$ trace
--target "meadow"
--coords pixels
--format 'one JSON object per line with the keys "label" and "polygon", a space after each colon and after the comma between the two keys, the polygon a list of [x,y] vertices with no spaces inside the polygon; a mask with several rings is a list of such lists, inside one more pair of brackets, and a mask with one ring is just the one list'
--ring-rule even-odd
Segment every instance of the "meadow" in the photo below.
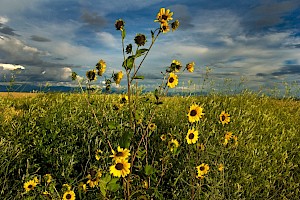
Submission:
{"label": "meadow", "polygon": [[[231,96],[223,95],[163,97],[158,105],[154,93],[140,95],[135,101],[137,110],[136,115],[135,136],[128,122],[129,117],[128,106],[118,106],[124,96],[109,94],[90,94],[87,101],[87,94],[56,93],[58,94],[40,94],[34,97],[12,98],[4,97],[0,98],[0,147],[1,199],[69,199],[62,195],[67,191],[73,191],[77,199],[224,199],[298,199],[300,179],[299,163],[300,133],[298,126],[300,118],[300,102],[292,99],[277,99],[248,92]],[[112,149],[117,150],[118,146],[131,152],[131,161],[135,157],[128,175],[117,177],[110,173]],[[190,123],[188,119],[189,107],[194,104],[201,105],[204,114],[198,122]],[[198,130],[198,140],[194,143],[188,143],[187,134],[190,129]],[[220,115],[223,110],[230,115],[230,123],[222,123]],[[36,180],[33,190],[26,190],[24,184],[30,180]],[[208,166],[204,174],[197,175],[197,166]]]}

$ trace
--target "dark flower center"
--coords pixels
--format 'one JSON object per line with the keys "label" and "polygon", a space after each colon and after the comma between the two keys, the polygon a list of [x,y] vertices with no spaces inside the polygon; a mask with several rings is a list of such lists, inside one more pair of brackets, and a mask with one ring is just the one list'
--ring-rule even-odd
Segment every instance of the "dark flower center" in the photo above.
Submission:
{"label": "dark flower center", "polygon": [[169,78],[169,83],[173,83],[174,82],[174,78],[172,77]]}
{"label": "dark flower center", "polygon": [[30,190],[33,186],[32,185],[28,185],[28,187]]}
{"label": "dark flower center", "polygon": [[189,134],[189,139],[194,139],[194,134],[192,133]]}
{"label": "dark flower center", "polygon": [[162,15],[162,19],[165,20],[169,19],[168,18],[168,16],[166,15]]}
{"label": "dark flower center", "polygon": [[199,171],[204,171],[205,169],[204,165],[203,167],[202,165],[199,169],[201,170]]}
{"label": "dark flower center", "polygon": [[69,194],[67,194],[66,197],[66,199],[71,199],[72,196]]}
{"label": "dark flower center", "polygon": [[225,120],[225,116],[223,114],[221,118],[222,120],[223,122]]}
{"label": "dark flower center", "polygon": [[125,97],[124,96],[121,100],[122,103],[126,103],[126,101],[127,101]]}
{"label": "dark flower center", "polygon": [[195,110],[191,110],[190,112],[190,116],[192,116],[192,117],[197,115],[197,111]]}
{"label": "dark flower center", "polygon": [[123,152],[119,152],[115,155],[119,157],[123,156]]}
{"label": "dark flower center", "polygon": [[123,164],[121,163],[117,163],[115,167],[117,170],[122,170],[123,168]]}

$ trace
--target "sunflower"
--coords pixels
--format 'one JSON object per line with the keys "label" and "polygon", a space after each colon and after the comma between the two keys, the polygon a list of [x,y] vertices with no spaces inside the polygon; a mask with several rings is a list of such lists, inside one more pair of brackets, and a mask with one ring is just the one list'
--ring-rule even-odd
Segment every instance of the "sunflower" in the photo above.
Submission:
{"label": "sunflower", "polygon": [[161,23],[160,31],[164,33],[166,33],[170,31],[170,27],[168,23],[168,22],[165,21]]}
{"label": "sunflower", "polygon": [[61,186],[67,190],[71,190],[71,186],[68,184],[63,184],[63,186]]}
{"label": "sunflower", "polygon": [[123,77],[123,73],[124,72],[120,71],[119,72],[113,75],[113,78],[116,84],[120,84],[121,81]]}
{"label": "sunflower", "polygon": [[30,192],[28,191],[34,190],[35,186],[36,188],[37,183],[33,180],[28,180],[30,181],[25,182],[23,186],[26,192]]}
{"label": "sunflower", "polygon": [[86,72],[86,77],[87,77],[89,81],[97,80],[96,74],[96,70],[90,70]]}
{"label": "sunflower", "polygon": [[101,150],[97,149],[95,153],[95,156],[96,160],[100,160],[101,156],[99,155],[103,153]]}
{"label": "sunflower", "polygon": [[134,39],[135,42],[137,46],[144,46],[147,41],[146,36],[143,34],[137,34]]}
{"label": "sunflower", "polygon": [[89,173],[87,176],[88,180],[87,183],[91,188],[95,188],[93,187],[98,186],[100,179],[102,175],[101,171],[98,169],[99,170],[91,169],[90,168]]}
{"label": "sunflower", "polygon": [[65,192],[63,196],[63,200],[75,200],[75,195],[74,191],[70,190],[69,190]]}
{"label": "sunflower", "polygon": [[172,22],[171,27],[172,27],[172,31],[176,31],[174,30],[178,29],[179,25],[179,21],[178,20],[174,20],[176,21]]}
{"label": "sunflower", "polygon": [[110,167],[110,174],[111,174],[116,177],[122,177],[120,176],[124,177],[127,176],[130,172],[130,164],[126,159],[122,158],[119,158],[115,160],[115,164],[111,166]]}
{"label": "sunflower", "polygon": [[78,186],[78,188],[80,191],[87,192],[87,185],[85,183],[81,182],[80,182]]}
{"label": "sunflower", "polygon": [[51,184],[52,178],[51,174],[45,174],[44,177],[45,181],[49,184],[50,182]]}
{"label": "sunflower", "polygon": [[186,65],[186,69],[190,72],[192,73],[194,70],[195,63],[194,62],[190,62],[192,63],[189,63]]}
{"label": "sunflower", "polygon": [[227,113],[224,112],[226,111],[222,111],[219,117],[220,117],[220,120],[223,125],[226,124],[228,124],[230,121],[230,117],[228,116],[231,116]]}
{"label": "sunflower", "polygon": [[103,61],[102,59],[100,60],[99,61],[96,65],[96,69],[98,70],[98,75],[101,76],[102,76],[106,69],[106,65],[105,61]]}
{"label": "sunflower", "polygon": [[123,149],[122,147],[121,149],[119,145],[117,148],[117,151],[112,150],[113,155],[109,156],[112,157],[114,158],[112,159],[117,159],[121,158],[126,159],[131,155],[129,150],[126,148]]}
{"label": "sunflower", "polygon": [[116,30],[121,30],[122,32],[125,24],[125,23],[122,19],[118,19],[120,20],[116,20],[115,24]]}
{"label": "sunflower", "polygon": [[238,144],[238,137],[236,136],[234,136],[232,137],[235,143],[234,144],[235,148]]}
{"label": "sunflower", "polygon": [[224,135],[224,140],[223,145],[227,145],[230,140],[232,137],[232,132],[226,132],[225,137]]}
{"label": "sunflower", "polygon": [[163,22],[172,20],[173,18],[172,19],[173,12],[169,12],[171,11],[168,9],[166,10],[165,8],[161,8],[158,14],[157,15],[157,19],[153,21],[157,22],[161,22],[161,23]]}
{"label": "sunflower", "polygon": [[150,123],[148,126],[151,131],[154,131],[156,128],[157,127],[155,123]]}
{"label": "sunflower", "polygon": [[198,142],[197,147],[200,151],[204,151],[205,149],[205,145],[203,143],[199,143]]}
{"label": "sunflower", "polygon": [[209,165],[204,163],[202,163],[202,164],[196,167],[198,174],[198,176],[202,176],[208,173],[209,171]]}
{"label": "sunflower", "polygon": [[178,79],[176,74],[174,73],[170,73],[169,76],[167,84],[168,87],[173,88],[178,84]]}
{"label": "sunflower", "polygon": [[202,111],[203,111],[203,108],[195,104],[191,106],[190,107],[189,112],[187,116],[188,116],[189,123],[190,122],[196,122],[200,120],[204,114]]}
{"label": "sunflower", "polygon": [[177,60],[173,60],[171,64],[171,68],[170,66],[171,70],[172,71],[179,72],[182,67],[181,63]]}
{"label": "sunflower", "polygon": [[223,164],[219,164],[218,167],[218,169],[220,172],[224,170],[224,165]]}
{"label": "sunflower", "polygon": [[166,135],[164,134],[163,133],[160,137],[161,140],[164,141],[166,140]]}
{"label": "sunflower", "polygon": [[128,96],[126,95],[121,95],[120,100],[119,100],[121,104],[126,104],[128,101]]}
{"label": "sunflower", "polygon": [[169,141],[168,146],[171,152],[175,151],[179,146],[179,144],[177,140],[175,139],[171,139],[173,140]]}
{"label": "sunflower", "polygon": [[187,135],[186,134],[186,139],[188,144],[195,144],[197,142],[198,138],[198,131],[196,131],[193,129],[189,129]]}

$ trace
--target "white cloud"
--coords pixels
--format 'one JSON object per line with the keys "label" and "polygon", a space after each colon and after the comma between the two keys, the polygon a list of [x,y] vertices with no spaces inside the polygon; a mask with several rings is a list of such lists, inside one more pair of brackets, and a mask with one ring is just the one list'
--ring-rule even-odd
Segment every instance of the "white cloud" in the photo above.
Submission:
{"label": "white cloud", "polygon": [[1,24],[5,24],[10,21],[9,20],[8,18],[4,16],[0,16],[0,22]]}
{"label": "white cloud", "polygon": [[3,70],[13,70],[20,69],[24,70],[26,68],[21,65],[9,64],[0,63],[0,68],[3,68]]}
{"label": "white cloud", "polygon": [[101,43],[106,46],[112,48],[118,48],[120,47],[119,43],[113,35],[107,32],[100,32],[96,34],[98,35],[97,36]]}

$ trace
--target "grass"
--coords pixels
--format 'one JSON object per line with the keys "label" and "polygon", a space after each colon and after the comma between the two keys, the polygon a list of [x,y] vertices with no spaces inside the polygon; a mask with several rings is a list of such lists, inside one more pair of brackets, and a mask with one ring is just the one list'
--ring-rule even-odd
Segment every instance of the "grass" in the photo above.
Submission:
{"label": "grass", "polygon": [[[291,99],[279,100],[248,93],[232,96],[215,95],[192,97],[164,97],[162,105],[154,105],[155,99],[150,93],[140,97],[137,105],[139,109],[137,113],[139,119],[138,134],[131,138],[131,143],[138,143],[141,137],[141,130],[146,128],[150,120],[158,126],[153,132],[149,132],[142,143],[130,175],[131,187],[131,198],[184,199],[297,199],[299,195],[300,174],[299,167],[300,133],[298,127],[300,106],[300,102]],[[78,188],[79,182],[86,183],[89,169],[94,168],[101,169],[103,182],[110,183],[109,167],[112,163],[110,156],[111,152],[107,140],[115,150],[118,145],[128,146],[124,138],[130,130],[126,121],[129,117],[127,107],[116,110],[114,104],[118,101],[119,95],[91,95],[90,100],[93,104],[89,107],[81,94],[60,94],[44,94],[31,98],[1,98],[0,103],[0,130],[1,136],[0,147],[1,181],[0,192],[3,199],[43,199],[42,191],[50,191],[53,199],[61,198],[63,194],[63,184],[69,184],[75,192],[78,199],[109,199],[124,198],[121,183],[127,179],[114,179],[115,183],[101,189],[91,188],[85,193]],[[188,108],[194,103],[201,105],[204,109],[204,118],[195,124],[190,124],[187,119]],[[188,129],[193,127],[199,131],[199,138],[197,144],[188,145],[185,139]],[[196,166],[206,162],[210,167],[209,173],[202,180],[196,179]],[[25,193],[23,183],[33,177],[39,177],[40,183],[37,189]],[[229,124],[222,125],[219,121],[219,115],[223,110],[230,114],[231,120]],[[238,139],[237,145],[232,139],[227,146],[223,145],[225,132],[232,132]],[[175,153],[170,150],[168,142],[172,139],[178,140],[179,146]],[[43,181],[44,174],[51,174],[53,178],[53,185],[47,184]],[[98,149],[102,150],[101,159],[95,160],[95,152]],[[90,108],[95,109],[95,114],[100,122],[98,126]],[[224,171],[218,171],[219,163],[224,165]],[[161,134],[166,135],[166,141],[161,140]],[[137,149],[130,149],[132,153]]]}

